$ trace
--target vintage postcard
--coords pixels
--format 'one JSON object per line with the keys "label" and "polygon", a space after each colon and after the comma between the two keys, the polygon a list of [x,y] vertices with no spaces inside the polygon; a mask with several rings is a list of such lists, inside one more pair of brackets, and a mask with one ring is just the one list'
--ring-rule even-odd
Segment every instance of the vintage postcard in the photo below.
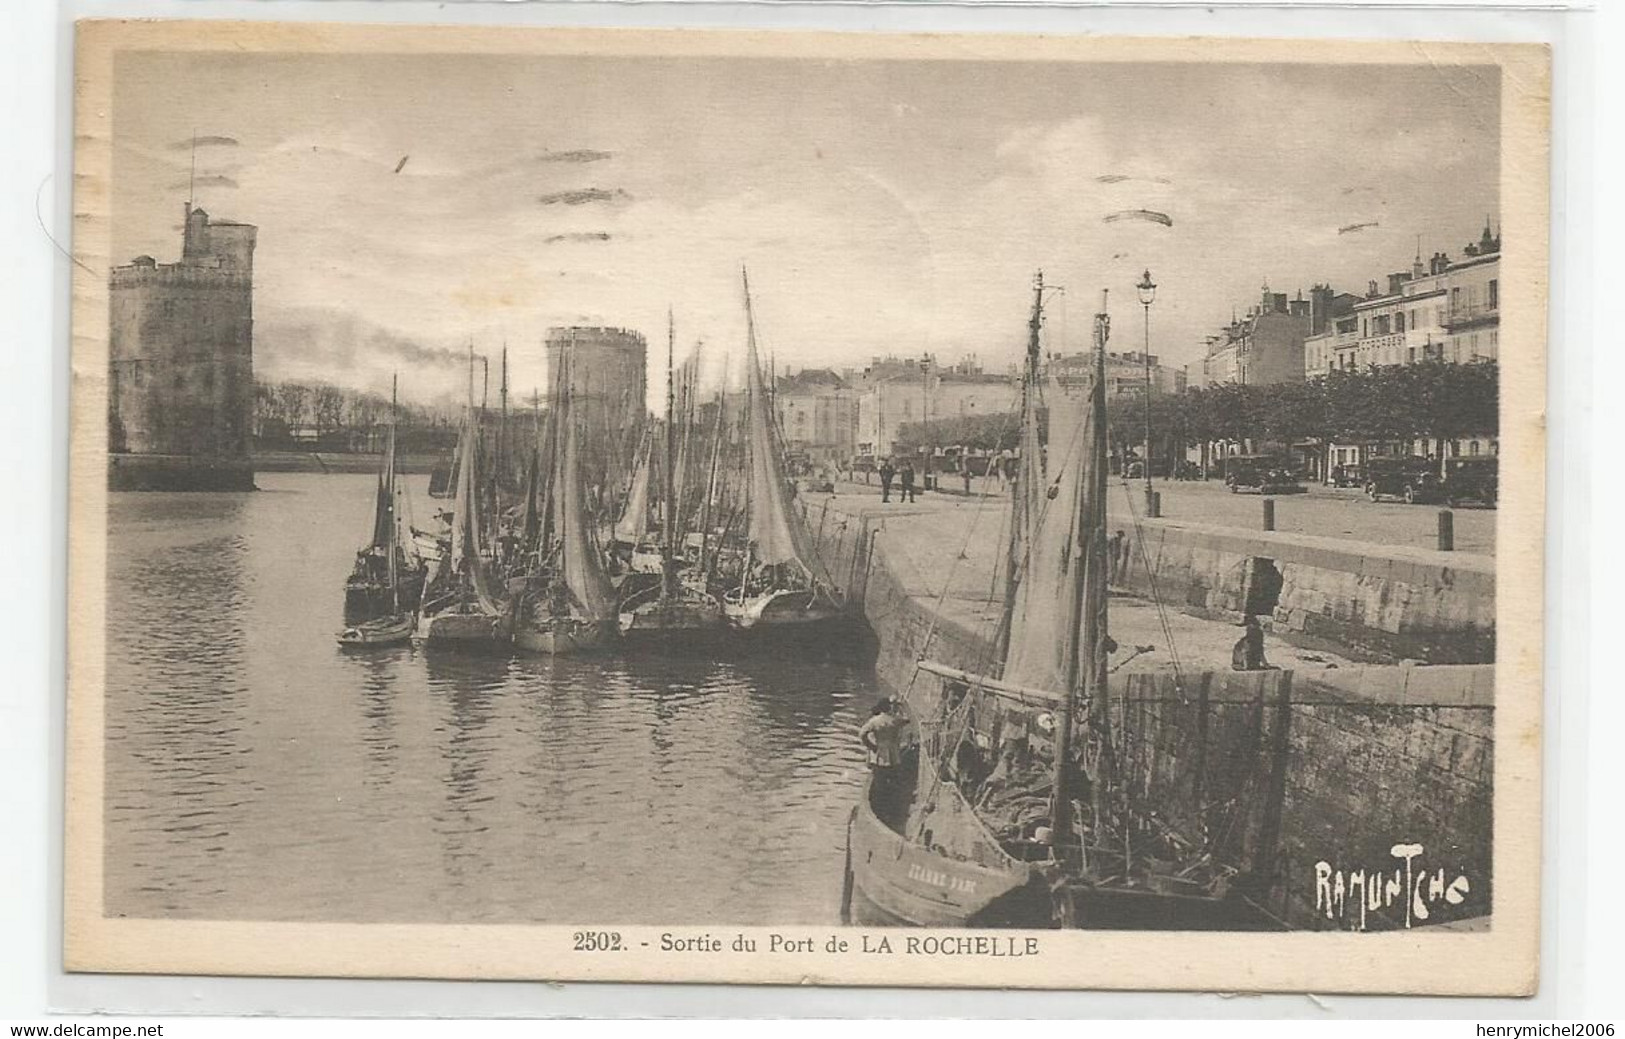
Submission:
{"label": "vintage postcard", "polygon": [[1537,987],[1549,54],[1538,45],[657,31],[577,31],[185,22],[84,22],[77,30],[66,899],[66,966],[77,971],[964,986],[1522,994]]}

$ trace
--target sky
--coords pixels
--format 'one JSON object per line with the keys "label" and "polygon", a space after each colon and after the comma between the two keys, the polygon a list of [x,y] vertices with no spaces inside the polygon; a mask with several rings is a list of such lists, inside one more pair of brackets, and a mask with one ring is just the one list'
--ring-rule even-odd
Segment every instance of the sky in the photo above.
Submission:
{"label": "sky", "polygon": [[[779,369],[861,367],[876,355],[932,353],[945,364],[973,354],[992,371],[1020,358],[1035,270],[1063,289],[1047,307],[1046,349],[1084,350],[1102,289],[1108,289],[1114,349],[1140,350],[1145,327],[1133,286],[1148,267],[1159,289],[1150,313],[1150,350],[1175,366],[1200,361],[1205,337],[1257,300],[1263,285],[1293,294],[1319,281],[1362,294],[1368,282],[1438,249],[1457,255],[1499,211],[1499,73],[1489,67],[837,61],[785,59],[513,56],[120,53],[115,66],[113,256],[176,260],[187,192],[214,217],[255,224],[255,367],[263,378],[310,378],[381,391],[398,371],[404,395],[425,401],[457,392],[469,343],[494,358],[506,342],[515,394],[545,385],[544,335],[555,324],[604,324],[638,329],[662,353],[672,309],[679,362],[702,340],[707,371],[719,379],[727,355],[738,380],[746,335],[739,270],[748,266],[760,344]],[[1167,214],[1172,225],[1106,216],[1138,208]],[[651,357],[650,402],[664,398],[663,368]]]}

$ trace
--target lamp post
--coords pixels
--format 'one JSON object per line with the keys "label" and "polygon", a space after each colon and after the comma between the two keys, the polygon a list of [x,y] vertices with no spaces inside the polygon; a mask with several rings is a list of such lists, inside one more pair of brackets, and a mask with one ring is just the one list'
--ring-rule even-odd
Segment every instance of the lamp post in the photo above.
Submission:
{"label": "lamp post", "polygon": [[930,489],[929,475],[931,471],[932,459],[931,443],[933,438],[929,429],[929,373],[932,359],[930,353],[924,353],[920,361],[920,367],[922,375],[922,450],[925,458],[922,463],[921,482],[922,489]]}
{"label": "lamp post", "polygon": [[1149,309],[1155,298],[1156,287],[1147,268],[1144,272],[1142,279],[1136,286],[1144,314],[1144,343],[1142,352],[1145,380],[1144,423],[1144,446],[1143,463],[1145,482],[1145,501],[1146,515],[1154,515],[1154,503],[1151,466],[1152,434],[1151,407],[1152,380],[1149,350]]}

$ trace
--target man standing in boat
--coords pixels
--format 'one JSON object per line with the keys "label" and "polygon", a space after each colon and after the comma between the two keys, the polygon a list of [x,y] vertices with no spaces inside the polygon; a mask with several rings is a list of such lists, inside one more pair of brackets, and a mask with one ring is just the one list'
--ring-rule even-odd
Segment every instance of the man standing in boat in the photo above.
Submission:
{"label": "man standing in boat", "polygon": [[904,806],[900,805],[902,789],[902,735],[905,724],[895,703],[891,698],[883,698],[873,707],[870,719],[859,729],[858,738],[866,749],[871,770],[872,805],[882,821],[891,824],[897,822],[897,815]]}
{"label": "man standing in boat", "polygon": [[889,503],[892,483],[896,473],[890,458],[886,458],[880,463],[879,473],[881,482],[883,503]]}

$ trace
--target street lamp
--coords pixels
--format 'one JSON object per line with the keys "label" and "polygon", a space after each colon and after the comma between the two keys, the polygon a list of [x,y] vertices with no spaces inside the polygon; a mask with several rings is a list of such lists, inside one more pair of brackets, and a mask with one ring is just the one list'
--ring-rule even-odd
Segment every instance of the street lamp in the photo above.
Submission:
{"label": "street lamp", "polygon": [[919,363],[922,376],[922,449],[925,457],[922,464],[921,483],[923,489],[930,490],[929,475],[931,470],[932,458],[931,446],[933,439],[929,426],[929,372],[932,359],[930,353],[924,353]]}
{"label": "street lamp", "polygon": [[1141,280],[1136,286],[1139,300],[1142,304],[1144,312],[1144,344],[1142,354],[1145,378],[1144,422],[1144,448],[1143,463],[1145,482],[1145,500],[1146,516],[1154,515],[1154,499],[1152,486],[1151,457],[1152,432],[1151,425],[1151,404],[1152,382],[1149,349],[1149,308],[1154,301],[1157,287],[1146,269]]}

